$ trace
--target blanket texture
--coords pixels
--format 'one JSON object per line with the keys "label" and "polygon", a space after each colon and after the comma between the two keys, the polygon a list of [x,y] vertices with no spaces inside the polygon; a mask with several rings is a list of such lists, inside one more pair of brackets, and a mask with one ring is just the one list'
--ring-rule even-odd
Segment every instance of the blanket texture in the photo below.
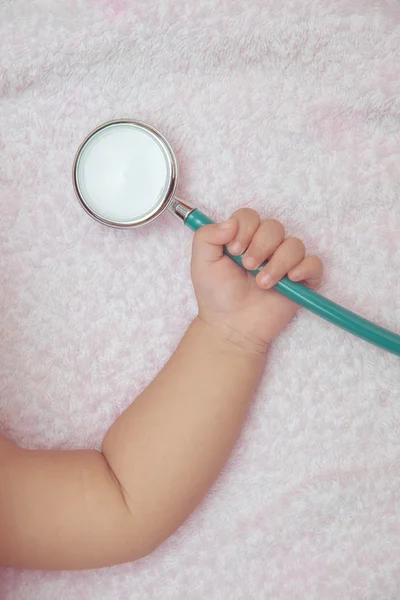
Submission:
{"label": "blanket texture", "polygon": [[[310,251],[320,253],[327,268],[322,293],[384,326],[400,332],[400,6],[398,0],[195,0],[3,0],[0,5],[1,398],[0,427],[26,448],[97,448],[109,425],[147,385],[169,357],[196,311],[189,271],[191,233],[167,215],[145,229],[120,232],[96,224],[77,205],[71,183],[71,167],[77,146],[91,129],[110,118],[131,117],[148,122],[164,132],[177,154],[181,171],[179,195],[216,218],[224,218],[240,206],[250,206],[285,223],[288,233],[303,237]],[[273,346],[264,376],[242,436],[228,465],[202,505],[182,528],[156,552],[138,563],[97,571],[62,573],[0,571],[1,600],[325,600],[399,600],[400,592],[400,359],[358,340],[303,310]]]}

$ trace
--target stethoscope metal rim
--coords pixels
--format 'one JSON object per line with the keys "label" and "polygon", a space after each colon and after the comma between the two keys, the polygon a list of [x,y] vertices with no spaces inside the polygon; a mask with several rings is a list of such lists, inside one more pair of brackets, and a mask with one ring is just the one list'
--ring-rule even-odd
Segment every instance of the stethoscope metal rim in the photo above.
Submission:
{"label": "stethoscope metal rim", "polygon": [[[109,121],[91,131],[80,145],[74,159],[72,173],[73,184],[74,190],[79,202],[84,210],[88,214],[95,220],[110,227],[121,229],[138,228],[151,222],[163,213],[169,206],[174,198],[178,180],[178,164],[174,153],[169,143],[163,135],[155,128],[144,122],[130,119],[119,119]],[[119,222],[114,220],[108,220],[97,213],[88,206],[80,191],[78,182],[77,171],[79,160],[82,152],[87,144],[95,134],[111,126],[120,124],[129,124],[137,127],[142,128],[157,138],[161,143],[168,158],[171,175],[167,192],[162,201],[152,212],[143,218],[130,221]]]}

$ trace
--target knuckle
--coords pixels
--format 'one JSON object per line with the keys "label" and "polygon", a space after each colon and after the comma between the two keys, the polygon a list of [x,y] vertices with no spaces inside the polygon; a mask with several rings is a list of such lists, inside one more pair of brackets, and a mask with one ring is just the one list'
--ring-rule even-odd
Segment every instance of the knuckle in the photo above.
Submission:
{"label": "knuckle", "polygon": [[283,238],[285,237],[285,229],[283,224],[279,221],[275,219],[270,219],[265,221],[264,221],[263,225],[268,229],[272,228],[276,233],[278,237]]}
{"label": "knuckle", "polygon": [[322,274],[323,270],[323,264],[321,259],[320,258],[316,256],[312,256],[311,258],[310,256],[311,269],[316,273],[319,275]]}
{"label": "knuckle", "polygon": [[287,242],[291,244],[292,248],[295,250],[302,251],[300,252],[305,253],[306,248],[304,242],[299,238],[295,237],[291,237],[287,239]]}
{"label": "knuckle", "polygon": [[323,268],[323,263],[321,258],[317,256],[314,256],[314,259],[317,264],[322,268]]}
{"label": "knuckle", "polygon": [[258,212],[253,209],[249,208],[241,208],[234,212],[233,217],[237,218],[239,220],[250,221],[253,223],[257,222],[258,224],[260,220],[260,218]]}

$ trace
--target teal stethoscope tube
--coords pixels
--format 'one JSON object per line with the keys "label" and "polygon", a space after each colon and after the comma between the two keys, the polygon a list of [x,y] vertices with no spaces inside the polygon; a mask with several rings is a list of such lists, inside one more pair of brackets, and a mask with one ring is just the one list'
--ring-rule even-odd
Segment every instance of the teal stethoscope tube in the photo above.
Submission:
{"label": "teal stethoscope tube", "polygon": [[[322,296],[304,285],[289,280],[286,276],[273,287],[283,295],[296,303],[337,326],[376,346],[386,350],[400,357],[400,335],[380,327]],[[189,213],[185,220],[185,224],[193,231],[197,231],[201,226],[214,223],[213,221],[196,209]],[[242,262],[242,257],[231,255],[226,248],[224,253],[231,258],[235,263],[244,268]],[[257,270],[249,272],[256,276],[262,267]]]}

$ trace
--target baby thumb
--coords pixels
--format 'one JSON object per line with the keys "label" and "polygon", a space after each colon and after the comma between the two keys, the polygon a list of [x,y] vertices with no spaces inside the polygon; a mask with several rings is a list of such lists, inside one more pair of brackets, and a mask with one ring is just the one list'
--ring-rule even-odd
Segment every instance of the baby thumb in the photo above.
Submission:
{"label": "baby thumb", "polygon": [[223,255],[224,245],[229,244],[234,238],[236,234],[238,225],[235,219],[230,219],[222,223],[207,225],[200,228],[196,233],[194,237],[193,248],[193,258],[196,259],[209,262],[213,262],[219,260]]}

